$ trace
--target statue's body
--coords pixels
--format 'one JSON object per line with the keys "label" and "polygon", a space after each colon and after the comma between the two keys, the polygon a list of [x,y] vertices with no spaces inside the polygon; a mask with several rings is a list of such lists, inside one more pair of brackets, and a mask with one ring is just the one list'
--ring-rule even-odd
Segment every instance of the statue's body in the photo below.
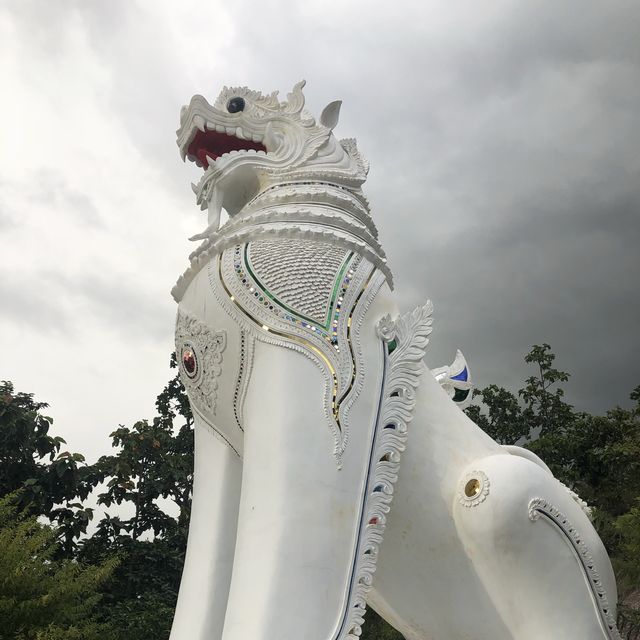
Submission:
{"label": "statue's body", "polygon": [[[195,191],[202,208],[209,208],[209,228],[197,237],[203,241],[173,292],[179,304],[175,346],[196,422],[196,460],[193,506],[186,562],[171,640],[341,640],[358,636],[367,602],[410,640],[551,640],[619,638],[615,626],[615,582],[607,555],[582,507],[532,453],[497,445],[466,417],[450,396],[469,393],[468,370],[434,376],[422,362],[430,331],[430,304],[400,318],[393,299],[391,277],[362,190],[368,167],[352,140],[338,142],[331,132],[338,120],[339,102],[328,105],[317,123],[304,109],[301,82],[284,102],[246,89],[225,89],[212,107],[199,95],[182,111],[178,140],[181,151],[206,169]],[[222,206],[231,217],[218,229]]]}

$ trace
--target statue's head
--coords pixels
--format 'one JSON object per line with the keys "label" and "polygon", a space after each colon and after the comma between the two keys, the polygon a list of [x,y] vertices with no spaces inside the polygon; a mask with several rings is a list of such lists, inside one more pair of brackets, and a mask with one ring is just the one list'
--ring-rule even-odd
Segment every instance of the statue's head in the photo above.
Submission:
{"label": "statue's head", "polygon": [[224,88],[212,106],[203,96],[195,95],[181,111],[177,142],[183,159],[188,159],[204,169],[204,175],[198,184],[193,187],[200,205],[203,209],[215,202],[214,207],[223,206],[231,216],[238,211],[260,190],[273,183],[304,179],[323,179],[357,189],[366,179],[368,165],[359,153],[353,140],[338,141],[332,134],[333,127],[337,126],[341,102],[336,100],[325,107],[318,121],[304,109],[305,100],[302,90],[306,82],[302,81],[294,86],[286,101],[278,101],[278,92],[265,95],[247,88]]}

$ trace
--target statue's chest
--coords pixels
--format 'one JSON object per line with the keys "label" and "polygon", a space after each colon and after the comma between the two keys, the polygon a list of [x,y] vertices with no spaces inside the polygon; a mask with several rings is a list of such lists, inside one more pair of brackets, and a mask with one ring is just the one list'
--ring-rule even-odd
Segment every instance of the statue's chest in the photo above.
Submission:
{"label": "statue's chest", "polygon": [[[360,328],[370,303],[384,278],[368,260],[352,249],[336,244],[303,238],[259,238],[231,246],[212,258],[191,282],[181,303],[176,340],[183,376],[192,404],[203,418],[241,455],[242,450],[243,398],[248,387],[255,340],[300,352],[318,365],[325,377],[324,394],[325,415],[335,433],[337,452],[344,446],[340,413],[347,398],[356,399],[358,386],[357,372],[363,370]],[[198,362],[202,363],[203,376],[199,377]],[[223,430],[215,428],[222,424],[228,427]],[[198,320],[186,318],[185,312]]]}

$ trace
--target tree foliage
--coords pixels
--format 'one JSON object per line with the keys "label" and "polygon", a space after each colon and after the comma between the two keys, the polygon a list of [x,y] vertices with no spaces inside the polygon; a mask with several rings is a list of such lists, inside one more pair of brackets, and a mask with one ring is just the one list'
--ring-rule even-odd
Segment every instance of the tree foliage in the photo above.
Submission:
{"label": "tree foliage", "polygon": [[19,513],[14,495],[10,494],[0,499],[0,583],[0,640],[56,640],[61,639],[104,640],[111,637],[112,629],[109,625],[99,623],[93,616],[95,608],[101,597],[100,588],[109,578],[117,562],[113,557],[98,565],[86,567],[77,562],[66,558],[58,559],[55,529],[38,523],[37,517]]}
{"label": "tree foliage", "polygon": [[[92,469],[102,488],[98,494],[98,503],[106,507],[118,506],[120,515],[104,515],[93,536],[82,543],[78,556],[85,562],[98,563],[116,551],[121,561],[104,590],[104,597],[99,605],[99,619],[111,623],[128,640],[168,639],[184,561],[193,481],[193,420],[186,395],[176,373],[157,398],[158,416],[150,420],[137,421],[131,428],[121,426],[111,434],[114,453],[100,458]],[[177,367],[174,353],[170,361],[170,368]],[[125,508],[132,514],[128,519],[123,515]],[[167,509],[177,512],[176,518]]]}
{"label": "tree foliage", "polygon": [[79,536],[85,532],[92,515],[92,509],[83,505],[94,485],[94,478],[82,455],[60,450],[66,442],[62,437],[49,435],[53,420],[41,412],[49,406],[45,403],[34,401],[33,394],[15,393],[11,382],[0,381],[0,495],[13,494],[19,508],[37,516],[42,515],[57,523],[57,532],[63,551],[70,555]]}

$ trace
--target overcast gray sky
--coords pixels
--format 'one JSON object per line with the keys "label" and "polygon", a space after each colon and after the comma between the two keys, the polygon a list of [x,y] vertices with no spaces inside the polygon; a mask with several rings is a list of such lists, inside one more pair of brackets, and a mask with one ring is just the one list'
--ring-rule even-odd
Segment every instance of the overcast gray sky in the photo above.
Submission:
{"label": "overcast gray sky", "polygon": [[393,270],[401,306],[407,310],[431,297],[435,305],[435,327],[428,359],[432,367],[452,361],[457,346],[465,352],[479,386],[496,383],[516,390],[528,372],[522,358],[533,343],[549,342],[558,355],[557,365],[572,373],[568,399],[583,410],[600,411],[624,402],[640,380],[638,278],[640,263],[640,3],[634,1],[540,0],[349,2],[253,2],[9,0],[0,4],[0,269],[0,377],[50,403],[57,433],[91,459],[109,450],[108,432],[153,414],[153,401],[168,378],[175,308],[169,292],[193,248],[185,238],[206,226],[189,186],[200,170],[181,163],[174,140],[180,106],[196,92],[213,99],[224,83],[286,93],[300,78],[307,78],[307,105],[316,116],[334,98],[344,100],[337,136],[355,137],[373,165],[366,189]]}

